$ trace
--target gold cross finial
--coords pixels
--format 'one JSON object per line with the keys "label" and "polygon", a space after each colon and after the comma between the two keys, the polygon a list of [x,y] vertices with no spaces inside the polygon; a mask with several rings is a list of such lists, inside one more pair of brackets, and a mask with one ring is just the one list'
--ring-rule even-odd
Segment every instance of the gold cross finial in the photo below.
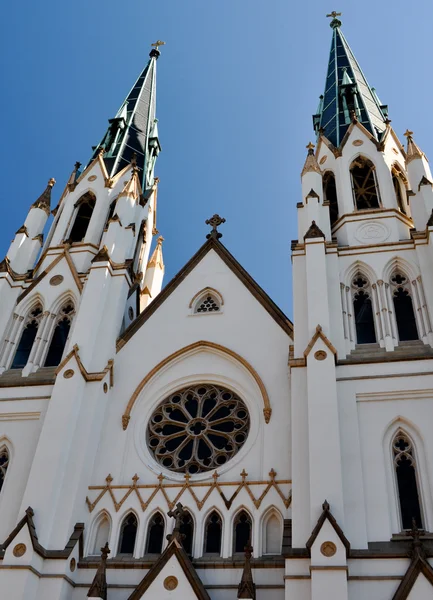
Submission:
{"label": "gold cross finial", "polygon": [[308,142],[310,143],[305,147],[309,150],[314,150],[315,146],[312,142]]}
{"label": "gold cross finial", "polygon": [[408,138],[412,137],[413,133],[413,131],[410,131],[408,128],[404,134],[404,136]]}
{"label": "gold cross finial", "polygon": [[332,12],[326,15],[326,17],[335,19],[337,16],[341,16],[343,14],[340,12],[332,11]]}
{"label": "gold cross finial", "polygon": [[160,46],[162,46],[166,44],[164,41],[158,40],[156,42],[151,44],[151,46],[158,50]]}

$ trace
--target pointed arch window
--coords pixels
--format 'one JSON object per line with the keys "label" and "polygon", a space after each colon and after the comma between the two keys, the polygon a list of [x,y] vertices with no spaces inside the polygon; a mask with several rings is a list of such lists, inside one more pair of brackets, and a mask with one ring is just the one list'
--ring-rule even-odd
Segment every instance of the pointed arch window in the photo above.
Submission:
{"label": "pointed arch window", "polygon": [[398,208],[402,213],[407,214],[407,208],[406,189],[407,179],[406,177],[398,165],[394,165],[392,168],[392,180],[397,203]]}
{"label": "pointed arch window", "polygon": [[101,550],[109,540],[110,528],[110,522],[108,517],[105,513],[101,515],[97,524],[94,540],[93,546],[91,554],[94,555],[101,555]]}
{"label": "pointed arch window", "polygon": [[372,162],[364,157],[360,156],[352,163],[350,169],[355,207],[358,210],[364,210],[378,208],[380,207],[380,198],[375,166]]}
{"label": "pointed arch window", "polygon": [[110,204],[109,209],[106,220],[104,228],[104,230],[107,230],[111,218],[113,217],[116,205],[117,199],[114,199]]}
{"label": "pointed arch window", "polygon": [[393,297],[395,316],[400,341],[418,340],[419,336],[416,321],[413,305],[410,284],[406,276],[397,271],[391,278],[391,284],[393,291]]}
{"label": "pointed arch window", "polygon": [[160,554],[162,551],[164,536],[164,519],[161,513],[157,511],[153,516],[149,523],[148,528],[146,546],[146,554]]}
{"label": "pointed arch window", "polygon": [[323,177],[323,195],[325,201],[329,202],[329,206],[331,227],[333,226],[338,219],[339,214],[338,207],[338,203],[336,187],[336,182],[334,174],[330,171],[327,171]]}
{"label": "pointed arch window", "polygon": [[89,191],[82,196],[76,203],[77,211],[75,218],[75,220],[70,232],[68,241],[71,243],[83,241],[87,232],[90,220],[92,216],[96,201],[96,197],[93,193]]}
{"label": "pointed arch window", "polygon": [[209,292],[202,296],[198,301],[195,306],[194,313],[199,314],[217,312],[221,310],[221,305],[219,300],[216,295]]}
{"label": "pointed arch window", "polygon": [[75,309],[73,303],[68,303],[61,308],[54,331],[44,365],[45,367],[56,366],[60,364],[63,354],[71,326],[72,320],[75,314]]}
{"label": "pointed arch window", "polygon": [[372,302],[371,288],[367,279],[359,272],[352,282],[353,298],[353,304],[356,332],[357,344],[376,343],[376,335]]}
{"label": "pointed arch window", "polygon": [[281,554],[282,534],[280,521],[276,514],[271,514],[267,520],[265,528],[264,545],[264,554]]}
{"label": "pointed arch window", "polygon": [[11,369],[19,369],[24,368],[27,363],[34,343],[39,325],[42,317],[43,316],[42,307],[38,305],[38,306],[31,310],[24,323],[24,325],[18,345],[11,365]]}
{"label": "pointed arch window", "polygon": [[246,546],[251,544],[252,521],[250,516],[245,510],[241,510],[238,514],[235,519],[234,523],[233,542],[233,553],[244,553]]}
{"label": "pointed arch window", "polygon": [[183,537],[182,540],[182,544],[186,553],[190,556],[192,556],[193,550],[194,526],[194,522],[192,517],[190,513],[186,511],[182,520],[182,524],[180,528],[180,532]]}
{"label": "pointed arch window", "polygon": [[10,458],[9,452],[7,447],[5,446],[4,446],[0,448],[0,493],[1,491],[6,477],[6,473],[9,466]]}
{"label": "pointed arch window", "polygon": [[395,436],[392,445],[400,509],[402,525],[402,529],[411,529],[414,521],[419,529],[423,527],[421,515],[421,509],[419,497],[417,470],[414,449],[412,442],[408,435],[400,429]]}
{"label": "pointed arch window", "polygon": [[204,552],[207,554],[216,554],[220,555],[221,551],[222,531],[222,521],[220,515],[216,511],[212,511],[212,512],[208,517],[206,521],[205,528],[205,543]]}
{"label": "pointed arch window", "polygon": [[133,555],[135,547],[136,538],[137,534],[138,522],[136,517],[133,513],[129,513],[124,519],[121,526],[120,537],[119,542],[118,553],[121,554]]}

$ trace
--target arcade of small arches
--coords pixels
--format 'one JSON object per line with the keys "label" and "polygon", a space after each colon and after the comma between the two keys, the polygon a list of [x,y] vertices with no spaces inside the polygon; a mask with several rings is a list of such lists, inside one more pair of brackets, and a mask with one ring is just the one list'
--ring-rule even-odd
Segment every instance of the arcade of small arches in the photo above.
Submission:
{"label": "arcade of small arches", "polygon": [[[89,541],[87,555],[98,555],[106,542],[116,548],[115,556],[123,556],[128,555],[136,558],[150,554],[160,554],[165,546],[165,541],[169,532],[169,527],[162,510],[156,510],[150,516],[145,526],[144,541],[139,548],[140,541],[143,537],[138,518],[133,511],[127,513],[118,527],[118,531],[114,533],[110,515],[104,511],[97,516],[92,525]],[[243,554],[245,547],[253,541],[253,518],[247,509],[241,508],[234,516],[230,524],[225,522],[220,512],[214,509],[209,512],[204,522],[200,542],[201,550],[197,557],[204,555],[222,556],[224,536],[231,535],[231,555]],[[278,510],[272,508],[263,515],[260,526],[262,532],[261,555],[277,555],[281,554],[283,532],[283,519]],[[183,508],[180,530],[183,546],[188,555],[193,556],[196,545],[196,536],[200,535],[196,528],[196,523],[191,513]]]}
{"label": "arcade of small arches", "polygon": [[23,314],[14,313],[7,330],[4,342],[0,351],[0,371],[7,369],[23,369],[30,363],[35,367],[53,367],[60,364],[75,314],[75,303],[70,297],[66,297],[61,303],[59,308],[55,308],[51,311],[44,311],[42,302],[38,299],[32,303],[30,308]]}
{"label": "arcade of small arches", "polygon": [[[350,166],[350,174],[353,198],[353,204],[356,211],[368,210],[380,208],[382,205],[380,189],[375,166],[371,160],[361,155],[354,159]],[[391,168],[391,177],[397,205],[399,211],[408,216],[408,204],[407,197],[408,181],[405,173],[398,163],[394,163]],[[323,176],[323,200],[329,204],[331,227],[335,224],[339,217],[339,211],[337,189],[335,175],[331,170],[326,170]]]}
{"label": "arcade of small arches", "polygon": [[352,274],[346,284],[341,282],[341,300],[345,338],[352,343],[361,344],[378,343],[382,346],[386,346],[386,340],[393,340],[392,345],[394,346],[401,342],[421,340],[425,343],[431,343],[432,331],[431,322],[421,276],[410,278],[403,267],[396,263],[386,280],[379,279],[375,280],[371,270],[360,265],[356,270],[352,268]]}

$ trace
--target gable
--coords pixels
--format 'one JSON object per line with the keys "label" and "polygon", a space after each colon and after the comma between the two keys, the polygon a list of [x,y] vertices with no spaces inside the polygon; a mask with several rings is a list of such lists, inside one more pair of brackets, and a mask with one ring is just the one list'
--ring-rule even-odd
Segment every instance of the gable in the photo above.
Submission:
{"label": "gable", "polygon": [[172,540],[163,553],[127,600],[138,600],[142,598],[145,600],[154,600],[156,597],[159,600],[172,600],[174,591],[174,597],[191,600],[211,600],[206,591],[191,562],[184,550],[177,540]]}
{"label": "gable", "polygon": [[[228,271],[232,274],[231,282],[239,288],[239,284],[250,293],[272,318],[289,336],[293,338],[293,325],[289,319],[230,253],[219,241],[211,237],[169,283],[151,303],[123,333],[118,340],[116,349],[120,350],[134,335],[142,326],[172,295],[187,278],[193,275],[200,281],[194,286],[194,290],[186,305],[188,306],[193,296],[205,287],[212,287],[217,289],[219,293],[224,293],[218,287],[215,276],[220,280],[225,276],[228,280]],[[219,258],[219,262],[214,260],[209,262],[209,255],[215,255]],[[222,269],[221,261],[227,269]],[[202,265],[206,261],[204,269]]]}

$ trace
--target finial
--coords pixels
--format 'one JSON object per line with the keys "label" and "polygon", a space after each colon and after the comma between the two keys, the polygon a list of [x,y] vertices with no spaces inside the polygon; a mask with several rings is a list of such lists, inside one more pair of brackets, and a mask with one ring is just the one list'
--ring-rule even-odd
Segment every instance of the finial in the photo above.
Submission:
{"label": "finial", "polygon": [[308,150],[308,154],[310,155],[314,155],[314,151],[315,145],[311,142],[310,141],[306,147]]}
{"label": "finial", "polygon": [[412,138],[414,132],[409,130],[408,128],[405,133],[404,134],[404,135],[408,140]]}
{"label": "finial", "polygon": [[180,530],[183,523],[183,519],[187,516],[188,512],[184,509],[182,504],[179,501],[176,505],[175,510],[168,511],[167,515],[170,517],[175,519],[175,526],[172,534],[167,535],[167,540],[170,542],[176,539],[180,541],[185,536],[181,534]]}
{"label": "finial", "polygon": [[50,178],[48,182],[48,186],[52,188],[55,185],[56,181],[54,178]]}
{"label": "finial", "polygon": [[332,20],[330,23],[331,29],[335,29],[340,27],[342,23],[341,22],[337,17],[342,15],[342,13],[340,12],[333,11],[325,16],[328,18],[332,18]]}
{"label": "finial", "polygon": [[206,224],[212,226],[212,231],[205,237],[208,239],[212,237],[216,239],[220,239],[223,235],[217,230],[218,226],[226,222],[225,218],[221,218],[218,214],[214,214],[211,218],[205,221]]}
{"label": "finial", "polygon": [[105,546],[101,548],[101,558],[104,562],[107,560],[108,556],[111,552],[109,548],[108,542],[106,542]]}
{"label": "finial", "polygon": [[164,241],[164,240],[163,236],[159,236],[157,240],[157,245],[161,246]]}
{"label": "finial", "polygon": [[160,54],[159,47],[164,45],[166,44],[164,41],[158,40],[156,42],[151,44],[152,48],[151,52],[150,53],[150,57],[154,57],[157,59],[159,58]]}

